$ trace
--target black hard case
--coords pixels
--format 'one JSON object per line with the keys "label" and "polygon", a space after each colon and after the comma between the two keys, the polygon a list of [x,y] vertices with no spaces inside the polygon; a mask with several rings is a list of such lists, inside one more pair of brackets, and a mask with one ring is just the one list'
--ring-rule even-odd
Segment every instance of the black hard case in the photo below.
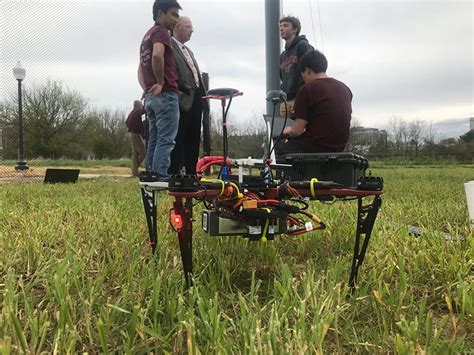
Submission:
{"label": "black hard case", "polygon": [[292,167],[283,170],[284,179],[289,181],[304,180],[309,180],[312,178],[316,178],[321,181],[333,181],[352,188],[357,188],[357,181],[359,177],[364,176],[369,163],[364,157],[348,152],[341,153],[303,153],[289,154],[285,156],[284,163],[292,165]]}

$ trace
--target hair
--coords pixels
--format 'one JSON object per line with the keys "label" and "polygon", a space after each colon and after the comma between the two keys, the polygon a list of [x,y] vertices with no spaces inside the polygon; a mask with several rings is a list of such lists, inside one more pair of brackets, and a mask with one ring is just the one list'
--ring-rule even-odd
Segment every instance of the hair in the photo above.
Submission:
{"label": "hair", "polygon": [[136,108],[141,106],[142,104],[143,103],[139,100],[135,100],[133,103],[133,107]]}
{"label": "hair", "polygon": [[299,63],[299,69],[302,74],[306,68],[311,70],[315,73],[321,73],[326,72],[328,66],[328,62],[324,54],[317,50],[311,50],[302,56]]}
{"label": "hair", "polygon": [[158,12],[161,11],[165,13],[169,11],[168,10],[172,8],[176,8],[180,10],[182,9],[177,0],[156,0],[153,5],[152,11],[153,15],[153,19],[155,22],[158,17]]}
{"label": "hair", "polygon": [[300,21],[297,17],[291,16],[285,16],[279,20],[279,23],[286,22],[291,23],[292,27],[296,30],[296,36],[298,36],[301,30],[301,25]]}

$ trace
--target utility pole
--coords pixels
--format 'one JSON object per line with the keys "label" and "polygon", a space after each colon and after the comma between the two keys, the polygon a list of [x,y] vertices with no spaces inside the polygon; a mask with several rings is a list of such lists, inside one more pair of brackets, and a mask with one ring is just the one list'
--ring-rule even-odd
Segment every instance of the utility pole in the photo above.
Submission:
{"label": "utility pole", "polygon": [[[279,21],[281,15],[280,10],[280,0],[265,0],[265,37],[266,59],[266,92],[273,90],[279,90],[280,86],[279,65],[279,58],[281,50],[280,48]],[[266,114],[271,116],[273,111],[273,104],[271,101],[266,104]]]}

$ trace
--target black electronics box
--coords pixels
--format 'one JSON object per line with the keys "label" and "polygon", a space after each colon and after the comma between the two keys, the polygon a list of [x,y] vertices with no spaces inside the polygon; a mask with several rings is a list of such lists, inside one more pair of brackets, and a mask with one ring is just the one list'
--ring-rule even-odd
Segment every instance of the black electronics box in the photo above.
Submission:
{"label": "black electronics box", "polygon": [[198,190],[200,186],[199,181],[195,175],[171,175],[169,181],[168,188],[170,192],[194,192]]}
{"label": "black electronics box", "polygon": [[359,178],[365,175],[366,170],[368,167],[368,161],[364,157],[348,152],[343,152],[339,153],[297,153],[289,154],[284,157],[284,163],[292,165],[292,167],[281,170],[280,178],[288,181],[309,180],[312,178],[316,178],[321,181],[332,181],[351,188],[357,188]]}
{"label": "black electronics box", "polygon": [[45,174],[44,183],[76,183],[78,179],[80,171],[79,169],[67,169],[47,168]]}

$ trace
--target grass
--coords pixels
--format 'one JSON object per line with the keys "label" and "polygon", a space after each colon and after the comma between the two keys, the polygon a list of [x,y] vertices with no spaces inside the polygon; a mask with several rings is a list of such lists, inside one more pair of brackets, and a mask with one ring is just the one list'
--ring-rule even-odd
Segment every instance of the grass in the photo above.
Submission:
{"label": "grass", "polygon": [[[137,181],[129,179],[102,179],[70,185],[21,184],[0,186],[0,353],[39,352],[140,353],[148,352],[231,353],[373,352],[380,353],[451,353],[470,352],[474,347],[474,311],[473,242],[462,183],[474,177],[472,166],[442,168],[377,168],[372,172],[383,176],[386,184],[381,213],[376,223],[366,259],[360,271],[359,285],[355,295],[349,299],[347,282],[352,253],[356,211],[356,202],[329,204],[313,203],[312,208],[329,226],[326,230],[297,238],[281,237],[269,244],[249,243],[237,237],[207,238],[195,222],[194,255],[194,287],[185,292],[177,241],[166,220],[172,200],[163,194],[159,208],[159,247],[157,260],[150,259],[145,219]],[[408,234],[407,224],[421,227],[421,236],[417,238]],[[443,233],[448,233],[454,240],[446,241]],[[194,211],[198,221],[200,207]]]}

